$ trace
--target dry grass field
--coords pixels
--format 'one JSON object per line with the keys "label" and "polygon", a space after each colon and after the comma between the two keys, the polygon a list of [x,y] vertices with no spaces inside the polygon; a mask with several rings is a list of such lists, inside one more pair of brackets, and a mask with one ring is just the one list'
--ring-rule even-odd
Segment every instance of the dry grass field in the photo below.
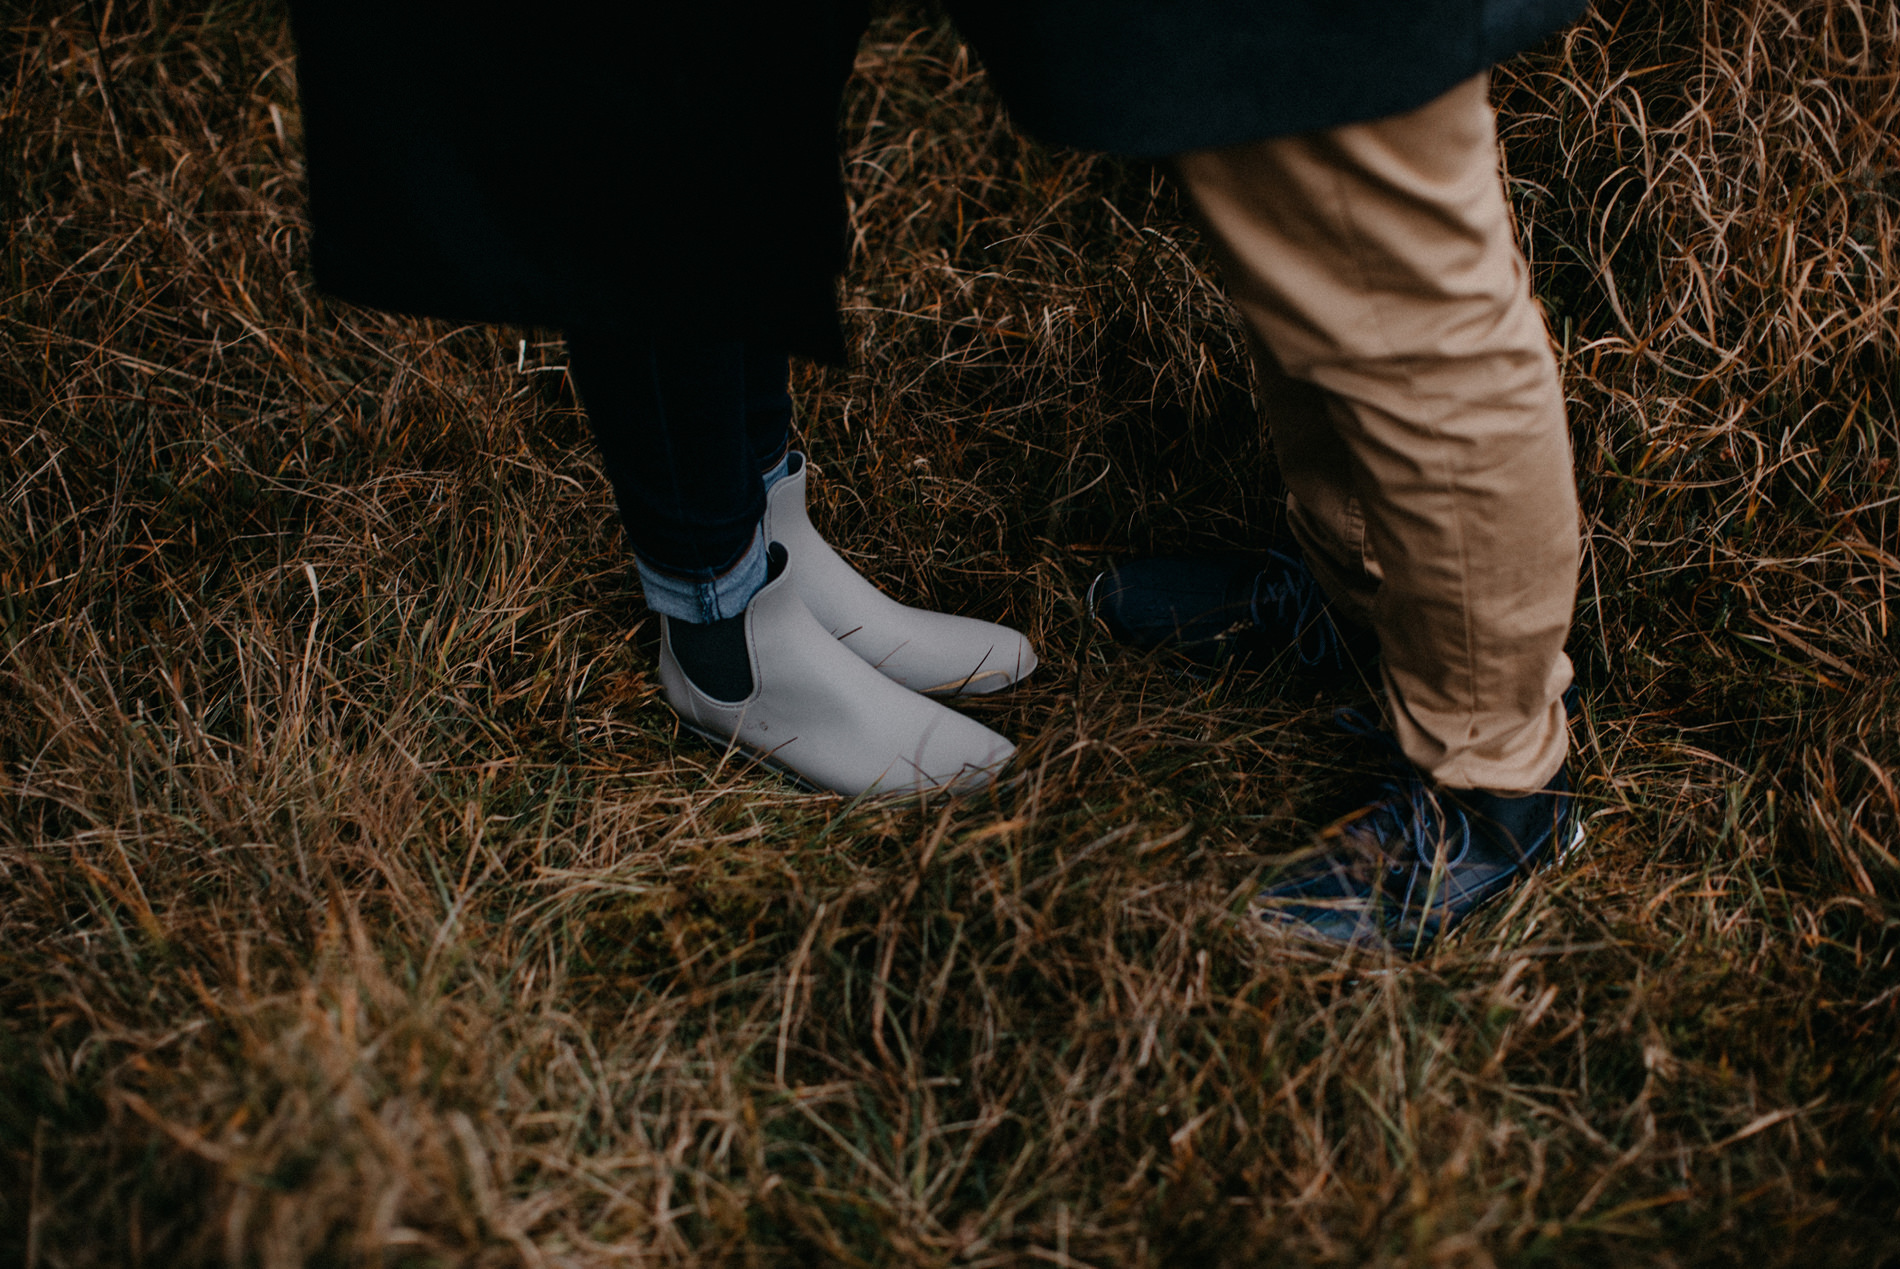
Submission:
{"label": "dry grass field", "polygon": [[817,518],[893,594],[1025,626],[1046,660],[1024,689],[967,708],[1023,743],[1009,780],[984,796],[890,807],[809,794],[694,741],[657,700],[654,640],[553,332],[455,327],[326,304],[309,285],[292,52],[281,8],[259,0],[11,0],[0,60],[0,1260],[38,1267],[144,1265],[1884,1265],[1900,1259],[1900,6],[1868,0],[1617,0],[1498,74],[1509,178],[1536,284],[1562,348],[1589,537],[1574,637],[1588,847],[1416,963],[1306,956],[1255,941],[1244,908],[1256,882],[1373,758],[1337,729],[1334,707],[1378,708],[1371,692],[1320,700],[1259,674],[1205,683],[1107,644],[1080,605],[1100,561],[1119,553],[1271,542],[1278,490],[1235,321],[1161,171],[1038,147],[1013,131],[950,29],[917,4],[885,7],[864,47],[843,130],[856,238],[845,290],[853,365],[799,372],[800,439],[822,472]]}

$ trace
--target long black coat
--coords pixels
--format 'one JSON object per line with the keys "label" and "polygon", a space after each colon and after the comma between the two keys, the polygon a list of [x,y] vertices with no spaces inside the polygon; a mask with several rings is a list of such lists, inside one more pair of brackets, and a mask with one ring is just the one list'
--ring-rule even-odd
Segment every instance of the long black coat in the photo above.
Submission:
{"label": "long black coat", "polygon": [[[845,224],[835,136],[839,100],[866,17],[865,0],[761,0],[652,4],[549,0],[526,7],[494,0],[291,0],[306,135],[317,281],[330,292],[371,306],[468,320],[615,328],[632,336],[745,337],[829,360],[842,352],[831,282],[842,263]],[[1406,110],[1547,34],[1581,10],[1583,0],[951,0],[951,7],[1020,125],[1048,141],[1140,155],[1164,154],[1307,130]]]}
{"label": "long black coat", "polygon": [[838,158],[837,111],[866,19],[865,0],[752,0],[651,4],[609,0],[292,0],[318,283],[331,293],[370,306],[459,319],[607,329],[630,336],[742,337],[833,360],[841,354],[832,279],[842,266],[844,206]]}

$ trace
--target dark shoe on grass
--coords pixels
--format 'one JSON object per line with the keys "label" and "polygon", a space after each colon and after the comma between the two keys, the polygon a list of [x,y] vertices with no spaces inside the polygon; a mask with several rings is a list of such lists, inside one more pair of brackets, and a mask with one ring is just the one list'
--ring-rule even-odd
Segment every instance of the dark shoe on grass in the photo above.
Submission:
{"label": "dark shoe on grass", "polygon": [[1263,557],[1229,554],[1194,557],[1144,557],[1109,567],[1092,582],[1087,599],[1090,615],[1100,619],[1117,641],[1143,650],[1170,649],[1205,668],[1245,667],[1303,674],[1323,682],[1345,682],[1377,657],[1377,643],[1371,632],[1338,625],[1328,610],[1325,595],[1296,548],[1289,545]]}
{"label": "dark shoe on grass", "polygon": [[1566,767],[1539,792],[1513,797],[1474,790],[1433,789],[1418,773],[1389,782],[1380,796],[1321,831],[1313,854],[1301,859],[1260,892],[1252,908],[1270,933],[1336,946],[1384,947],[1415,956],[1531,872],[1563,857],[1583,839]]}

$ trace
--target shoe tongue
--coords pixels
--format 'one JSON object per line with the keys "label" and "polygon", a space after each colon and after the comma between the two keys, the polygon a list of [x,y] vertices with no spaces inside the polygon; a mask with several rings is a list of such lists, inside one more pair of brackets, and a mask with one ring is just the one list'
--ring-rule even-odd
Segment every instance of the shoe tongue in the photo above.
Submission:
{"label": "shoe tongue", "polygon": [[1395,865],[1414,862],[1429,866],[1441,859],[1448,864],[1462,860],[1470,848],[1470,829],[1465,817],[1446,802],[1424,789],[1398,791],[1367,808],[1356,829],[1366,847]]}

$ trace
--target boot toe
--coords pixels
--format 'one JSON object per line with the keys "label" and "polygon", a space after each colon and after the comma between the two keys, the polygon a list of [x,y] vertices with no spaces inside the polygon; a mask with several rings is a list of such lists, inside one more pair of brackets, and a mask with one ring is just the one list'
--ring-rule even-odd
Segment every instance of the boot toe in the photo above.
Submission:
{"label": "boot toe", "polygon": [[841,636],[842,643],[888,678],[912,691],[935,697],[983,695],[1003,690],[1026,678],[1040,663],[1028,639],[1010,628],[974,619],[900,607],[900,619],[878,623],[878,629],[861,628]]}

